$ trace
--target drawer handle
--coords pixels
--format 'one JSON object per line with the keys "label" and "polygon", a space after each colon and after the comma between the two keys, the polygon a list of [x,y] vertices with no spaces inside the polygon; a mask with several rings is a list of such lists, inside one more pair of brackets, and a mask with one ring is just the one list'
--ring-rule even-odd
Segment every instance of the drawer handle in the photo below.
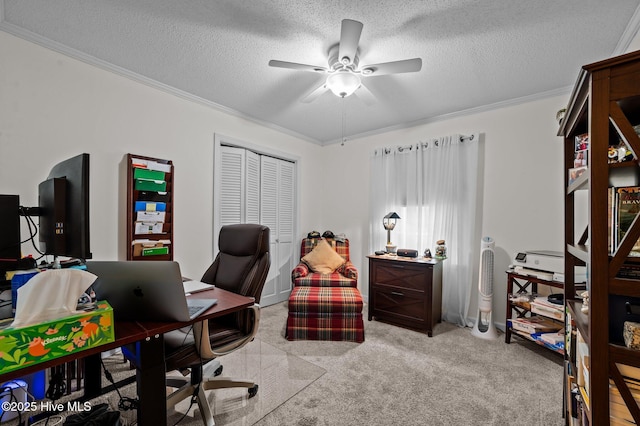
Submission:
{"label": "drawer handle", "polygon": [[401,292],[393,291],[390,293],[397,296],[403,296],[405,295]]}
{"label": "drawer handle", "polygon": [[389,265],[389,267],[400,269],[404,269],[406,267],[403,265]]}

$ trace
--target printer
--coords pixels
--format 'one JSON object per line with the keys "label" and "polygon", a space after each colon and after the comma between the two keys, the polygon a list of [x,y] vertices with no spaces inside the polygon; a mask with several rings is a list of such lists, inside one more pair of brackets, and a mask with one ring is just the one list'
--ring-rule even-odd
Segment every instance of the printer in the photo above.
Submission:
{"label": "printer", "polygon": [[[518,252],[514,257],[514,272],[521,275],[530,276],[549,281],[564,282],[564,257],[562,252],[546,250]],[[574,277],[576,283],[586,282],[586,267],[580,266],[575,268]]]}

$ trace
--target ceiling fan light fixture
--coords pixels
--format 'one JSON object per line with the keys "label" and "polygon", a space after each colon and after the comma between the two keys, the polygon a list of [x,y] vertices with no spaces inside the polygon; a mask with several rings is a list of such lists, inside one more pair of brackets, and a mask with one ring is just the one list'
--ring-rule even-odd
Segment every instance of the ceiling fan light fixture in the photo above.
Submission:
{"label": "ceiling fan light fixture", "polygon": [[361,82],[359,76],[350,72],[337,72],[328,76],[326,81],[326,85],[335,95],[343,98],[352,95],[360,86]]}

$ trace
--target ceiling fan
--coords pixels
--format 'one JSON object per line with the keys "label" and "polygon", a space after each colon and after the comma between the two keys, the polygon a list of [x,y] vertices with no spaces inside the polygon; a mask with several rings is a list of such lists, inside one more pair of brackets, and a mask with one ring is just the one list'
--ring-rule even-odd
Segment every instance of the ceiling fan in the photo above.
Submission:
{"label": "ceiling fan", "polygon": [[342,20],[340,42],[330,48],[328,54],[328,67],[311,65],[275,60],[269,60],[269,66],[328,74],[326,81],[319,87],[303,98],[302,102],[308,103],[314,100],[329,89],[337,96],[344,98],[351,95],[357,90],[357,94],[365,103],[370,104],[375,101],[373,94],[362,84],[361,77],[368,77],[421,71],[422,60],[418,58],[375,64],[359,66],[359,52],[358,45],[363,26],[361,22],[349,19]]}

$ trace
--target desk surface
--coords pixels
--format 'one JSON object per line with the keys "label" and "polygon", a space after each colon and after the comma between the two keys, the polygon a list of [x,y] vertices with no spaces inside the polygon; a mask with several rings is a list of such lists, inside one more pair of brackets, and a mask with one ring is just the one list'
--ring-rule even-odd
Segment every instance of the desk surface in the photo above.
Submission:
{"label": "desk surface", "polygon": [[218,288],[197,293],[197,298],[218,298],[218,303],[194,319],[186,322],[146,322],[115,321],[114,326],[115,330],[115,340],[109,343],[34,365],[26,367],[0,375],[0,384],[8,381],[61,364],[114,349],[181,328],[206,319],[211,319],[237,311],[253,305],[255,299],[240,295]]}

